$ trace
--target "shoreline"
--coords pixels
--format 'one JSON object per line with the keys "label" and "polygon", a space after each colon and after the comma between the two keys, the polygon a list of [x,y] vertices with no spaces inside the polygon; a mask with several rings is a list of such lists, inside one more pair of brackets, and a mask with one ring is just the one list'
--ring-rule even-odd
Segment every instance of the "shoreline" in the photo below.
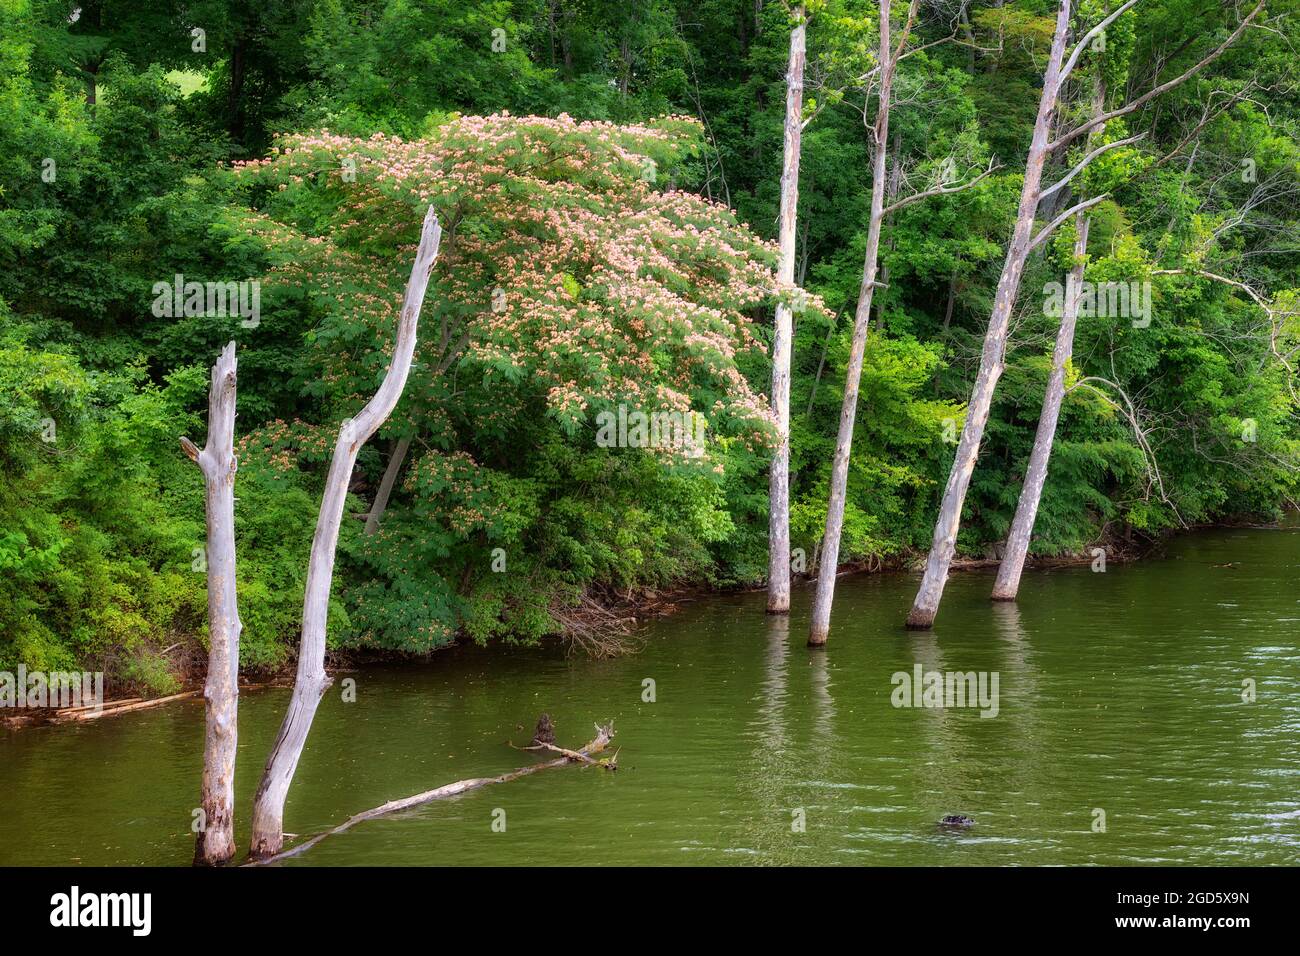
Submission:
{"label": "shoreline", "polygon": [[[583,652],[597,658],[636,653],[642,642],[638,635],[648,622],[673,616],[684,604],[731,594],[762,593],[765,584],[724,586],[694,584],[618,595],[585,595],[576,608],[553,612],[562,623],[596,633],[604,625],[612,625],[611,632],[587,643],[558,632],[544,640],[568,645],[567,654]],[[86,718],[69,712],[79,708],[45,708],[12,715],[0,715],[0,728],[12,730],[77,724],[96,718],[149,709],[185,699],[202,699],[203,683],[183,683],[178,692],[153,698],[131,696],[131,688],[115,688],[126,696],[103,702],[102,711]],[[1118,548],[1115,542],[1105,545],[1107,562],[1120,565],[1149,560],[1172,539],[1202,532],[1236,530],[1300,530],[1296,514],[1290,512],[1282,521],[1270,523],[1224,521],[1168,532],[1137,547]],[[331,676],[370,666],[432,659],[438,651],[415,655],[392,651],[330,651],[326,669]],[[918,573],[925,556],[919,552],[887,558],[870,558],[840,565],[836,579],[860,575]],[[240,692],[278,687],[292,688],[297,658],[291,658],[279,670],[241,675]],[[1037,571],[1089,565],[1095,558],[1089,553],[1027,557],[1025,569]],[[1001,556],[954,558],[950,570],[964,572],[994,569],[1001,563]],[[815,572],[792,576],[792,585],[802,588],[816,585]],[[465,639],[459,636],[440,651],[461,645]]]}

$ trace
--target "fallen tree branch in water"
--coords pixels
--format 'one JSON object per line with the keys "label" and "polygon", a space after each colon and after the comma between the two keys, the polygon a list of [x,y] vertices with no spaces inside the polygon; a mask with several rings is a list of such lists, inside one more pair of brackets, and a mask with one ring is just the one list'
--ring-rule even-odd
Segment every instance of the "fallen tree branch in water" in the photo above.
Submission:
{"label": "fallen tree branch in water", "polygon": [[560,754],[573,762],[578,762],[591,765],[597,762],[581,751],[574,751],[548,743],[539,743],[531,746],[514,749],[529,751],[537,751],[544,750]]}
{"label": "fallen tree branch in water", "polygon": [[345,832],[361,822],[472,791],[488,785],[506,783],[539,771],[578,763],[603,765],[608,769],[617,769],[616,759],[596,762],[592,757],[604,751],[615,734],[612,722],[604,725],[596,724],[596,736],[578,751],[571,751],[549,745],[544,748],[562,753],[561,757],[525,767],[494,777],[484,777],[462,780],[408,797],[392,801],[354,815],[337,827],[323,832],[298,845],[261,860],[249,860],[243,866],[259,866],[277,862],[302,853],[319,843],[327,837]]}
{"label": "fallen tree branch in water", "polygon": [[50,719],[51,723],[81,722],[153,708],[175,701],[199,696],[204,692],[200,689],[147,700],[135,699],[105,703],[97,709],[95,705],[84,706],[79,708],[70,708],[56,711]]}

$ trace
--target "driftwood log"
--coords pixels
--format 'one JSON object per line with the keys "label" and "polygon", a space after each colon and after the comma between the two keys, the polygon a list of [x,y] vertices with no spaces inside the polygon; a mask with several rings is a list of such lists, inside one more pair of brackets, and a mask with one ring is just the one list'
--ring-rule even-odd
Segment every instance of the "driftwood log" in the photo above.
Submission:
{"label": "driftwood log", "polygon": [[493,777],[482,777],[465,779],[408,797],[390,801],[380,806],[356,814],[338,826],[323,832],[293,847],[264,858],[252,858],[245,866],[257,866],[273,863],[301,854],[330,836],[345,832],[359,823],[472,791],[489,785],[506,783],[543,770],[552,769],[576,763],[586,765],[600,765],[610,769],[617,769],[617,751],[612,758],[596,760],[594,756],[606,750],[615,733],[612,721],[604,725],[596,724],[596,736],[578,751],[569,750],[550,744],[538,744],[516,749],[527,750],[544,750],[562,754],[557,758],[537,763]]}
{"label": "driftwood log", "polygon": [[50,723],[80,722],[153,708],[174,701],[196,697],[204,693],[204,690],[194,690],[173,695],[146,700],[137,698],[104,703],[101,709],[96,709],[95,705],[89,705],[76,708],[68,708],[57,711],[50,719]]}
{"label": "driftwood log", "polygon": [[[137,697],[106,701],[101,705],[89,704],[52,710],[44,710],[19,717],[0,717],[0,723],[11,728],[42,725],[56,725],[88,721],[96,719],[155,708],[172,702],[194,698],[203,694],[204,690],[198,689],[152,699],[145,699]],[[241,691],[261,689],[267,684],[245,684],[240,687]]]}

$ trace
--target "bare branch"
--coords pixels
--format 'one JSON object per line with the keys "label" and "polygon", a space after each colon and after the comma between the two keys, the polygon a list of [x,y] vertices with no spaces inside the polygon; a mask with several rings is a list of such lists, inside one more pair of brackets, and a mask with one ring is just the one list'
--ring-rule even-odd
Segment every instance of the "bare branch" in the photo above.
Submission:
{"label": "bare branch", "polygon": [[[606,725],[596,725],[598,734],[579,751],[560,750],[564,756],[530,765],[495,777],[472,778],[458,781],[408,797],[390,801],[380,806],[355,814],[343,823],[319,834],[287,850],[278,851],[272,856],[252,859],[243,866],[262,866],[301,854],[331,835],[343,833],[362,822],[409,809],[439,800],[451,798],[488,785],[506,783],[543,770],[561,767],[577,762],[589,764],[596,763],[590,757],[605,751],[615,734],[612,721]],[[617,770],[616,755],[605,766]]]}
{"label": "bare branch", "polygon": [[901,58],[916,21],[920,5],[920,0],[911,0],[904,26],[899,36],[898,42],[894,49],[890,64],[891,68],[895,67]]}
{"label": "bare branch", "polygon": [[1040,192],[1039,197],[1040,202],[1065,186],[1088,165],[1099,156],[1110,150],[1131,144],[1145,137],[1146,133],[1141,133],[1134,136],[1112,142],[1099,147],[1087,155],[1060,180]]}
{"label": "bare branch", "polygon": [[952,186],[941,184],[926,190],[912,194],[890,205],[883,210],[883,214],[887,216],[922,199],[937,195],[954,193],[966,190],[989,176],[994,172],[1001,168],[1000,164],[996,166],[991,159],[988,168],[977,176],[969,181]]}
{"label": "bare branch", "polygon": [[1249,99],[1248,92],[1255,84],[1252,80],[1246,91],[1234,94],[1219,109],[1211,111],[1208,102],[1199,122],[1175,147],[1157,161],[1151,168],[1157,168],[1163,165],[1175,156],[1184,148],[1211,122],[1216,119],[1238,102]]}
{"label": "bare branch", "polygon": [[1296,316],[1296,312],[1275,308],[1256,290],[1242,281],[1200,269],[1166,269],[1164,270],[1153,270],[1152,275],[1186,275],[1202,277],[1228,285],[1246,293],[1268,316],[1270,328],[1269,335],[1269,343],[1270,351],[1282,367],[1290,373],[1287,380],[1287,385],[1293,399],[1300,401],[1300,395],[1296,392],[1293,383],[1296,370],[1278,348],[1278,339],[1283,333],[1283,324],[1286,319]]}
{"label": "bare branch", "polygon": [[1108,197],[1109,193],[1104,193],[1070,207],[1060,214],[1046,226],[1032,239],[1027,247],[1026,252],[1031,251],[1049,237],[1053,231],[1067,219],[1077,213],[1092,207]]}
{"label": "bare branch", "polygon": [[[947,36],[941,37],[901,53],[894,62],[899,62],[925,50],[949,42],[962,42],[957,40],[957,34],[953,33]],[[875,77],[880,72],[880,65],[879,64],[857,78],[857,83],[864,83]]]}
{"label": "bare branch", "polygon": [[1253,20],[1263,10],[1265,0],[1260,0],[1256,7],[1244,17],[1230,36],[1213,51],[1181,75],[1156,87],[1125,105],[1109,112],[1098,115],[1063,135],[1051,144],[1050,149],[1054,151],[1096,128],[1104,125],[1111,120],[1135,111],[1154,98],[1179,85],[1198,73],[1217,58],[1238,40]]}
{"label": "bare branch", "polygon": [[1275,311],[1258,292],[1243,282],[1204,270],[1188,269],[1165,269],[1161,270],[1153,270],[1151,275],[1193,275],[1211,279],[1234,287],[1245,292],[1263,309],[1272,315]]}
{"label": "bare branch", "polygon": [[[1133,403],[1124,390],[1116,382],[1097,376],[1087,376],[1078,380],[1068,388],[1067,392],[1080,387],[1086,388],[1098,395],[1111,406],[1119,409],[1129,421],[1147,464],[1148,476],[1158,486],[1160,499],[1171,508],[1185,530],[1188,526],[1172,500],[1168,498],[1155,454],[1150,445],[1146,431],[1142,428]],[[1105,384],[1115,391],[1124,401],[1122,406],[1092,382]]]}
{"label": "bare branch", "polygon": [[1062,82],[1068,77],[1082,53],[1096,37],[1120,16],[1136,4],[1139,0],[1128,0],[1090,30],[1078,41],[1060,74],[1060,78]]}

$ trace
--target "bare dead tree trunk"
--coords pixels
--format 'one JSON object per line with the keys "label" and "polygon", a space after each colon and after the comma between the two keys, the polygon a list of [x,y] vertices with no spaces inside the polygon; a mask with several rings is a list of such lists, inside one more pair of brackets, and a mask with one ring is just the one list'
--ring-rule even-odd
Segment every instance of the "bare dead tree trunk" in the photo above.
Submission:
{"label": "bare dead tree trunk", "polygon": [[891,39],[889,0],[882,0],[880,7],[879,101],[873,132],[873,179],[871,209],[864,261],[863,279],[860,287],[835,454],[832,464],[828,509],[818,568],[818,577],[808,641],[810,647],[823,646],[828,638],[847,488],[848,469],[865,348],[870,326],[872,300],[877,281],[880,236],[885,218],[902,208],[931,196],[954,193],[972,187],[996,170],[993,166],[966,182],[950,186],[940,182],[928,189],[917,191],[886,205],[889,125],[893,82],[899,61],[908,55],[904,52],[917,16],[921,0],[912,0],[897,43]]}
{"label": "bare dead tree trunk", "polygon": [[1070,0],[1063,0],[1060,6],[1024,178],[1017,220],[1002,272],[960,441],[944,494],[923,579],[906,624],[911,628],[928,628],[933,624],[954,552],[962,505],[976,462],[996,383],[1002,373],[1009,322],[1030,246],[1052,118],[1060,87],[1060,73],[1070,21]]}
{"label": "bare dead tree trunk", "polygon": [[605,725],[596,724],[596,737],[576,751],[548,744],[517,749],[550,751],[562,755],[549,761],[535,763],[495,777],[465,779],[408,797],[390,801],[380,806],[354,815],[343,823],[272,857],[250,862],[249,866],[265,865],[302,854],[328,837],[342,833],[362,822],[436,801],[453,798],[489,785],[507,783],[544,770],[572,765],[591,766],[603,766],[606,770],[617,771],[618,750],[612,757],[595,760],[595,756],[605,751],[615,735],[612,721]]}
{"label": "bare dead tree trunk", "polygon": [[949,331],[954,310],[955,304],[955,299],[958,286],[958,273],[954,267],[950,280],[947,297],[942,328],[945,333]]}
{"label": "bare dead tree trunk", "polygon": [[1071,357],[1085,267],[1090,218],[1081,213],[1076,218],[1077,231],[1072,268],[1068,276],[1060,325],[1058,329],[1051,368],[1032,450],[1017,507],[992,595],[993,600],[1015,601],[1047,474],[1064,393],[1066,367]]}
{"label": "bare dead tree trunk", "polygon": [[[1076,238],[1050,371],[1036,433],[1021,492],[992,594],[992,600],[1007,601],[1015,600],[1050,463],[1061,406],[1064,397],[1066,367],[1071,357],[1085,269],[1090,218],[1080,213],[1076,215]],[[1105,106],[1105,83],[1099,76],[1095,83],[1092,101],[1093,116],[1103,114]],[[1058,191],[1063,198],[1067,191],[1063,188]]]}
{"label": "bare dead tree trunk", "polygon": [[[896,200],[901,184],[902,170],[900,161],[901,147],[901,133],[899,129],[894,128],[887,191],[887,204],[891,205]],[[889,284],[889,269],[887,260],[879,266],[880,282],[880,288],[887,288]],[[893,216],[887,216],[887,222],[882,224],[882,233],[886,224],[891,230],[886,252],[892,254],[895,244],[893,232]],[[876,325],[883,333],[884,321],[884,298],[876,306]],[[870,327],[867,336],[870,338]]]}
{"label": "bare dead tree trunk", "polygon": [[326,628],[335,552],[350,478],[360,449],[392,412],[403,391],[413,360],[419,315],[430,275],[438,253],[441,231],[432,206],[424,218],[421,236],[399,318],[392,362],[378,390],[356,417],[343,421],[330,465],[310,556],[304,601],[303,624],[296,679],[290,703],[255,796],[250,856],[259,860],[278,853],[283,844],[283,807],[317,707],[331,681],[325,672]]}
{"label": "bare dead tree trunk", "polygon": [[195,865],[223,865],[235,856],[234,827],[234,779],[237,739],[239,642],[242,628],[237,606],[234,516],[234,484],[237,462],[232,449],[236,408],[236,344],[232,341],[227,345],[212,368],[207,439],[201,452],[187,437],[179,439],[185,454],[199,466],[205,480],[206,546],[209,638],[209,659],[205,687],[205,740],[201,795],[201,816],[194,857]]}
{"label": "bare dead tree trunk", "polygon": [[1106,198],[1100,195],[1064,211],[1031,239],[1038,204],[1068,184],[1089,163],[1104,152],[1131,143],[1140,136],[1116,140],[1088,153],[1074,168],[1046,189],[1040,187],[1045,157],[1112,119],[1131,113],[1155,97],[1195,75],[1237,41],[1263,6],[1263,0],[1240,21],[1233,33],[1214,50],[1183,74],[1158,86],[1114,110],[1100,114],[1051,141],[1049,137],[1051,122],[1062,84],[1094,39],[1111,23],[1139,1],[1127,0],[1081,37],[1065,60],[1065,40],[1069,29],[1070,0],[1061,0],[1053,42],[1045,74],[1038,115],[1028,154],[1019,209],[982,350],[980,366],[968,406],[965,424],[942,501],[923,578],[906,623],[909,628],[926,629],[933,626],[954,553],[962,508],[976,461],[997,382],[1003,370],[1009,321],[1029,252],[1070,216]]}
{"label": "bare dead tree trunk", "polygon": [[370,511],[367,516],[363,532],[368,536],[378,531],[379,523],[385,511],[394,486],[410,448],[411,437],[403,437],[396,442],[390,456]]}
{"label": "bare dead tree trunk", "polygon": [[855,423],[860,381],[877,272],[879,244],[885,208],[889,122],[893,80],[896,66],[890,32],[890,0],[880,0],[879,45],[881,60],[879,99],[873,133],[873,176],[870,218],[864,259],[863,278],[860,286],[835,453],[832,465],[827,517],[818,564],[818,576],[808,640],[809,647],[824,646],[828,638],[846,496],[849,460]]}
{"label": "bare dead tree trunk", "polygon": [[833,339],[839,316],[835,315],[829,328],[820,353],[819,360],[813,383],[811,387],[806,416],[810,417],[814,408],[816,395],[823,373],[830,343]]}
{"label": "bare dead tree trunk", "polygon": [[967,49],[967,72],[973,76],[975,72],[976,45],[972,27],[968,14],[967,4],[963,3],[959,10],[959,20],[960,28],[964,38],[964,44]]}
{"label": "bare dead tree trunk", "polygon": [[[769,570],[767,613],[788,614],[790,602],[789,464],[790,386],[793,330],[791,306],[783,300],[776,307],[773,353],[772,405],[778,428],[778,442],[770,468]],[[780,205],[778,282],[787,287],[793,285],[801,135],[806,22],[803,5],[794,8],[795,24],[791,32],[784,131],[784,150]]]}

